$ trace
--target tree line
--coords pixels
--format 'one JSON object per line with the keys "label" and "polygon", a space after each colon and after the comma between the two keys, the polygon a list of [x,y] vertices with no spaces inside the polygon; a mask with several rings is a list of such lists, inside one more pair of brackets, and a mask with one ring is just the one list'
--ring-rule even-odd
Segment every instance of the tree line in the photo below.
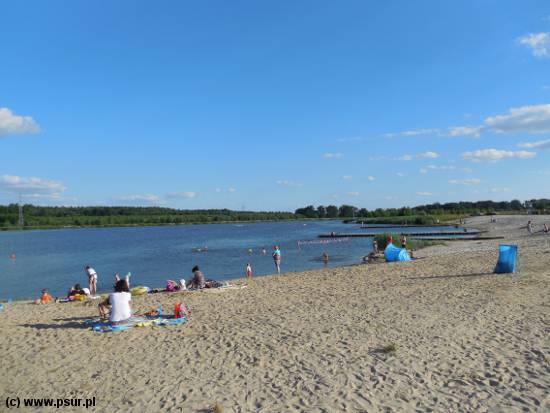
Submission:
{"label": "tree line", "polygon": [[[96,206],[86,207],[49,207],[27,204],[23,206],[24,228],[54,228],[70,226],[106,226],[159,225],[245,221],[280,220],[297,219],[296,214],[289,212],[271,212],[237,211],[221,209],[183,210],[169,208],[153,207]],[[19,227],[19,204],[11,204],[4,206],[0,205],[0,228],[6,229]]]}
{"label": "tree line", "polygon": [[397,217],[451,215],[468,215],[501,213],[505,212],[518,213],[528,213],[541,214],[550,213],[550,200],[546,199],[533,199],[523,202],[516,200],[499,202],[491,201],[436,203],[412,207],[390,208],[378,208],[373,210],[369,210],[365,208],[360,208],[350,205],[342,205],[338,207],[334,205],[313,207],[313,204],[296,210],[294,214],[307,218],[364,218]]}
{"label": "tree line", "polygon": [[[423,224],[435,222],[439,218],[468,215],[503,213],[528,213],[541,214],[550,213],[550,199],[533,199],[522,202],[518,200],[500,202],[490,201],[438,203],[410,207],[367,210],[350,205],[307,206],[303,208],[299,208],[294,212],[272,212],[238,211],[223,209],[184,210],[159,207],[96,206],[84,207],[50,207],[27,204],[23,206],[24,228],[56,228],[68,226],[115,226],[138,225],[158,225],[272,220],[287,220],[309,218],[360,218],[367,219],[372,222],[383,221],[387,223],[399,223],[403,222]],[[19,228],[19,204],[0,205],[0,229]]]}

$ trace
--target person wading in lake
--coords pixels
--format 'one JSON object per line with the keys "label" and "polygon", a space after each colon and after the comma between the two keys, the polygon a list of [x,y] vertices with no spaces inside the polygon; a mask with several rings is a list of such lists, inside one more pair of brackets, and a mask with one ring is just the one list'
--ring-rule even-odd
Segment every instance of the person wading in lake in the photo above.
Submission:
{"label": "person wading in lake", "polygon": [[278,246],[275,246],[274,249],[273,254],[272,254],[277,271],[278,274],[280,274],[281,255],[281,252]]}

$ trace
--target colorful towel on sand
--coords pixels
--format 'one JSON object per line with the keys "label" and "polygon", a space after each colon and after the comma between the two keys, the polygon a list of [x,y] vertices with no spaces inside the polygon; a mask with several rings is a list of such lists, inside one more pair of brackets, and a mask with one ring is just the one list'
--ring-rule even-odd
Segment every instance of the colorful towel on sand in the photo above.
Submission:
{"label": "colorful towel on sand", "polygon": [[187,317],[175,318],[172,316],[165,316],[147,317],[137,316],[131,318],[123,324],[119,324],[113,325],[112,323],[103,321],[99,319],[88,320],[86,324],[90,325],[93,331],[98,332],[117,332],[126,330],[133,327],[171,326],[183,324],[187,321]]}

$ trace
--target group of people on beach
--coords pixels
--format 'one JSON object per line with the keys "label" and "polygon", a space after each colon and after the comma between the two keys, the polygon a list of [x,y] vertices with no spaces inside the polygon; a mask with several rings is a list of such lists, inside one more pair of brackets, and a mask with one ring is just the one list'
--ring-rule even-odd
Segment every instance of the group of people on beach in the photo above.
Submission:
{"label": "group of people on beach", "polygon": [[[108,319],[110,323],[115,324],[123,323],[129,319],[132,313],[131,309],[130,272],[122,279],[117,272],[115,276],[114,292],[110,293],[107,298],[98,305],[99,313],[102,318]],[[78,284],[74,285],[69,291],[66,298],[54,298],[43,288],[41,296],[37,303],[44,304],[51,301],[60,302],[74,301],[76,297],[91,297],[95,298],[97,293],[98,277],[97,271],[88,264],[85,268],[85,272],[87,276],[89,288],[83,288]],[[194,289],[215,288],[221,284],[217,281],[206,278],[198,265],[192,268],[193,277],[186,282],[183,278],[178,282],[168,279],[165,291],[170,292],[183,291],[189,289]],[[272,254],[277,272],[280,274],[282,253],[279,247],[275,246]],[[253,272],[251,264],[247,263],[245,271],[247,278],[253,277]]]}
{"label": "group of people on beach", "polygon": [[545,234],[550,234],[550,230],[547,224],[545,223],[544,222],[543,227],[541,230],[537,231],[534,230],[534,225],[530,219],[527,223],[526,227],[525,227],[530,235],[541,232]]}

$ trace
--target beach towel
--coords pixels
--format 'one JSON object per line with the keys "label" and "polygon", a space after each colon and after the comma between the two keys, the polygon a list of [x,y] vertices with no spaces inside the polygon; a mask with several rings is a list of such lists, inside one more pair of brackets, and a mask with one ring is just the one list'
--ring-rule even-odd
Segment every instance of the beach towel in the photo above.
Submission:
{"label": "beach towel", "polygon": [[384,254],[386,261],[392,262],[399,261],[412,261],[406,249],[404,248],[399,248],[391,243],[385,247]]}
{"label": "beach towel", "polygon": [[494,273],[515,273],[517,264],[517,245],[508,245],[500,244],[499,247],[499,255],[497,263],[495,268]]}
{"label": "beach towel", "polygon": [[86,324],[90,326],[94,332],[100,332],[104,333],[109,332],[120,332],[135,327],[171,326],[181,325],[187,321],[187,317],[175,318],[172,316],[156,316],[152,317],[142,316],[136,316],[131,318],[126,322],[122,324],[114,324],[100,320],[100,319],[87,320]]}

